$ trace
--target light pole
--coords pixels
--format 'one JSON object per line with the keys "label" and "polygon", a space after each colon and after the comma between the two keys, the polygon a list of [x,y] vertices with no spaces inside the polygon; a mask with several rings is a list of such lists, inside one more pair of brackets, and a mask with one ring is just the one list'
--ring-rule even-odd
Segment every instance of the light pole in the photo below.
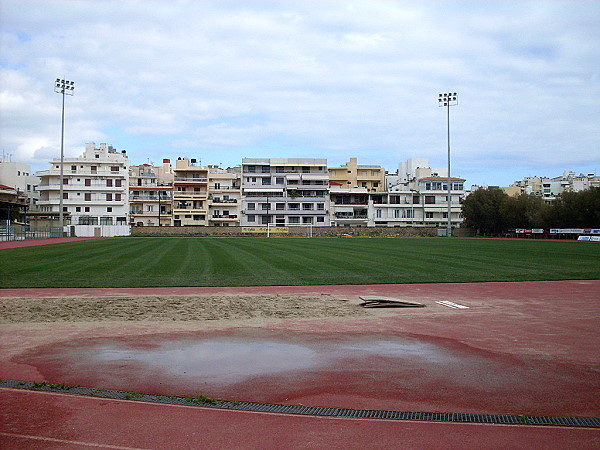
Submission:
{"label": "light pole", "polygon": [[62,108],[61,131],[61,142],[60,165],[59,194],[59,224],[61,231],[61,235],[62,237],[64,224],[63,211],[63,187],[64,179],[63,181],[64,171],[64,129],[65,107],[65,95],[69,95],[73,96],[74,92],[74,82],[63,79],[57,78],[55,82],[54,92],[62,94]]}
{"label": "light pole", "polygon": [[438,99],[438,103],[439,107],[447,107],[447,149],[448,159],[447,188],[448,192],[447,201],[448,205],[447,212],[447,229],[446,236],[451,238],[451,168],[450,145],[450,106],[456,106],[458,103],[458,97],[456,92],[452,93],[447,93],[439,94]]}

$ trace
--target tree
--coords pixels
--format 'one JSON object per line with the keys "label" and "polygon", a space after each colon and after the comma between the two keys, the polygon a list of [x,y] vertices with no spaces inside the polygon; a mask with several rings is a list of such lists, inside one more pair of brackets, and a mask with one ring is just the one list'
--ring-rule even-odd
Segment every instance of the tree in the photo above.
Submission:
{"label": "tree", "polygon": [[510,197],[500,189],[478,189],[469,195],[464,201],[462,207],[463,214],[467,226],[477,229],[479,233],[488,233],[497,234],[507,229],[507,218],[506,214],[508,203]]}

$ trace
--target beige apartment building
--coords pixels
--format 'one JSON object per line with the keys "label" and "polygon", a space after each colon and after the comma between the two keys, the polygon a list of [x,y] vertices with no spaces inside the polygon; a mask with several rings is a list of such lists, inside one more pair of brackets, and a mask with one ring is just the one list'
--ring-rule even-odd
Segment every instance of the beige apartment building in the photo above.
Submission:
{"label": "beige apartment building", "polygon": [[208,167],[200,166],[195,159],[185,158],[178,157],[174,171],[173,194],[173,219],[172,224],[175,226],[204,226],[208,225],[208,183],[209,171]]}
{"label": "beige apartment building", "polygon": [[352,157],[345,165],[338,167],[328,167],[330,184],[333,189],[347,189],[360,188],[365,189],[369,192],[381,192],[385,191],[385,177],[386,173],[385,169],[377,165],[359,165],[356,157]]}
{"label": "beige apartment building", "polygon": [[223,169],[215,165],[208,165],[208,224],[211,226],[240,226],[241,197],[241,166],[237,166],[232,168]]}
{"label": "beige apartment building", "polygon": [[173,190],[174,172],[169,159],[163,159],[163,166],[155,166],[149,163],[130,167],[129,178],[130,198],[130,224],[138,226],[169,226],[172,222]]}

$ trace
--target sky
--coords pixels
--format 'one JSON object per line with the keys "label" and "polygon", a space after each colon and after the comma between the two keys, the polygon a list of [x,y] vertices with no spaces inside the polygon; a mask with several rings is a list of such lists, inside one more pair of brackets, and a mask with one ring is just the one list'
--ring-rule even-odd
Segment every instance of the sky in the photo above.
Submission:
{"label": "sky", "polygon": [[360,164],[378,164],[392,173],[408,158],[429,158],[432,168],[446,167],[448,151],[448,109],[437,105],[439,93],[458,93],[458,105],[449,108],[452,175],[466,178],[466,184],[506,186],[527,176],[555,177],[566,171],[600,174],[600,0],[560,1],[431,1],[169,0],[0,0],[0,145],[3,157],[31,165],[34,171],[49,168],[49,161],[60,156],[62,98],[53,90],[56,77],[75,81],[74,95],[65,97],[65,156],[81,156],[87,142],[107,143],[127,152],[132,164],[156,163],[185,156],[225,167],[240,164],[242,158],[327,158],[329,166],[339,166],[356,156]]}

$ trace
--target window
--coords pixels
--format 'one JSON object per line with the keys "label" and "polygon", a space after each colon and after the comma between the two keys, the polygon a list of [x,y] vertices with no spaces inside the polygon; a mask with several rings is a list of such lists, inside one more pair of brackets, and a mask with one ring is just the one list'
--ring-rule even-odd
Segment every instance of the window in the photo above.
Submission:
{"label": "window", "polygon": [[248,215],[247,217],[247,221],[250,222],[255,222],[255,215]]}
{"label": "window", "polygon": [[108,212],[112,212],[113,210],[113,208],[111,207],[107,207],[106,210]]}
{"label": "window", "polygon": [[324,210],[324,203],[317,203],[317,210],[321,210],[320,211]]}
{"label": "window", "polygon": [[255,210],[255,203],[248,203],[247,205],[247,209],[250,210]]}
{"label": "window", "polygon": [[318,216],[317,218],[317,222],[320,223],[324,223],[324,217],[322,216]]}
{"label": "window", "polygon": [[305,210],[313,210],[314,208],[314,204],[310,203],[303,203],[302,205],[302,209]]}
{"label": "window", "polygon": [[277,166],[276,169],[276,173],[284,173],[284,167],[282,166]]}
{"label": "window", "polygon": [[413,196],[412,200],[413,204],[419,204],[420,202],[420,197],[417,195],[413,195]]}
{"label": "window", "polygon": [[376,218],[382,218],[382,210],[380,209],[376,209]]}
{"label": "window", "polygon": [[113,180],[111,179],[107,179],[106,182],[106,186],[108,187],[112,187],[113,185]]}
{"label": "window", "polygon": [[263,174],[268,173],[266,174],[270,173],[270,166],[262,166],[262,170],[261,170]]}
{"label": "window", "polygon": [[406,210],[406,218],[410,218],[410,219],[414,218],[414,210]]}
{"label": "window", "polygon": [[97,166],[91,166],[90,168],[92,173],[97,173]]}
{"label": "window", "polygon": [[63,199],[68,199],[69,197],[68,198],[68,194],[67,192],[63,192]]}
{"label": "window", "polygon": [[292,224],[299,224],[300,222],[299,217],[289,217],[289,223]]}
{"label": "window", "polygon": [[85,193],[84,196],[84,200],[87,201],[91,201],[91,193]]}
{"label": "window", "polygon": [[95,154],[95,158],[98,159],[99,159],[100,155],[99,154]]}
{"label": "window", "polygon": [[313,222],[313,217],[309,217],[311,216],[307,217],[303,217],[302,219],[302,223],[305,224],[312,224]]}
{"label": "window", "polygon": [[285,208],[285,203],[276,203],[276,210],[284,210]]}
{"label": "window", "polygon": [[81,225],[89,225],[91,217],[87,216],[80,216],[78,220],[78,224]]}
{"label": "window", "polygon": [[276,177],[276,184],[284,184],[284,178],[282,177]]}
{"label": "window", "polygon": [[271,178],[269,177],[264,177],[266,178],[262,178],[262,185],[271,185]]}
{"label": "window", "polygon": [[63,178],[63,185],[68,185],[69,183],[69,182],[68,178]]}
{"label": "window", "polygon": [[435,196],[425,196],[425,204],[435,204]]}
{"label": "window", "polygon": [[302,173],[310,173],[310,167],[308,167],[304,166],[303,168],[302,166]]}
{"label": "window", "polygon": [[247,166],[247,171],[250,173],[255,173],[256,171],[256,167],[254,165],[251,165]]}
{"label": "window", "polygon": [[117,166],[111,166],[110,168],[111,172],[117,172],[119,171],[119,167]]}
{"label": "window", "polygon": [[373,187],[379,187],[379,182],[373,182]]}
{"label": "window", "polygon": [[126,223],[126,217],[117,217],[116,224],[117,225],[125,225]]}
{"label": "window", "polygon": [[426,212],[425,214],[425,218],[428,219],[433,219],[434,217],[434,213],[432,212]]}
{"label": "window", "polygon": [[112,201],[112,193],[106,193],[106,201]]}
{"label": "window", "polygon": [[84,207],[84,212],[90,212],[90,207]]}
{"label": "window", "polygon": [[121,201],[122,199],[122,195],[120,193],[116,193],[115,196],[115,201]]}
{"label": "window", "polygon": [[91,179],[85,179],[84,184],[85,182],[85,186],[91,186]]}
{"label": "window", "polygon": [[289,205],[289,209],[292,210],[300,210],[300,203],[290,203]]}
{"label": "window", "polygon": [[100,225],[113,225],[113,218],[111,217],[100,217]]}
{"label": "window", "polygon": [[81,212],[81,207],[77,207],[75,208],[76,212]]}
{"label": "window", "polygon": [[153,212],[153,205],[147,205],[147,211],[149,212]]}
{"label": "window", "polygon": [[270,204],[268,203],[261,203],[261,209],[264,210],[269,210],[270,208]]}
{"label": "window", "polygon": [[71,171],[75,172],[77,170],[77,166],[76,165],[72,165],[71,167]]}
{"label": "window", "polygon": [[394,209],[394,218],[401,218],[401,210],[398,209]]}

